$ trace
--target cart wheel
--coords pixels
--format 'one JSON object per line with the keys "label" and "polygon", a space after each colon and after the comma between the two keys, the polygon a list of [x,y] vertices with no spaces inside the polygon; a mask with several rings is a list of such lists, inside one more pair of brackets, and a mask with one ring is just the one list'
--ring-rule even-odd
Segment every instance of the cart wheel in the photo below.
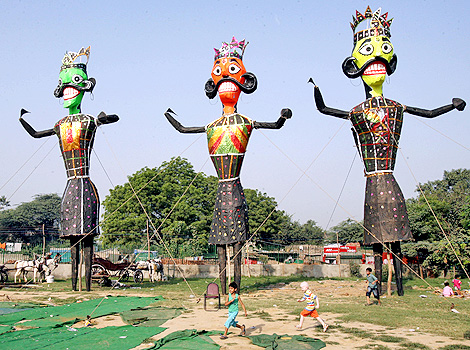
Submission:
{"label": "cart wheel", "polygon": [[8,274],[4,271],[0,271],[0,283],[6,283],[8,280]]}
{"label": "cart wheel", "polygon": [[135,283],[142,283],[143,279],[143,274],[141,270],[136,270],[134,273],[134,274],[133,278]]}
{"label": "cart wheel", "polygon": [[130,272],[126,269],[127,270],[121,270],[119,277],[119,280],[122,281],[128,281],[130,276],[129,273]]}
{"label": "cart wheel", "polygon": [[105,274],[106,272],[106,270],[102,265],[98,264],[93,264],[91,268],[92,275],[98,275]]}

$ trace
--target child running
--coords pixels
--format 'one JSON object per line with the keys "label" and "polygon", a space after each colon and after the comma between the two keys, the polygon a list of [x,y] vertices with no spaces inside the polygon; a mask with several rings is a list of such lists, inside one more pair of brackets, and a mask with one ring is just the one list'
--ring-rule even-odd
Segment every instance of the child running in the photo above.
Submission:
{"label": "child running", "polygon": [[379,280],[372,274],[372,270],[369,266],[366,270],[366,276],[368,284],[368,286],[366,294],[367,303],[365,304],[368,306],[373,304],[370,301],[370,296],[372,293],[377,300],[378,301],[378,305],[381,305],[380,297],[378,287]]}
{"label": "child running", "polygon": [[[319,307],[319,300],[317,296],[313,294],[309,287],[308,283],[304,281],[299,285],[304,293],[302,298],[297,300],[298,302],[307,301],[307,306],[301,311],[300,316],[300,320],[299,325],[296,325],[296,328],[301,329],[304,321],[304,317],[310,316],[316,318],[320,322],[323,327],[323,332],[327,332],[328,326],[323,319],[319,317],[317,310]],[[316,306],[314,305],[316,300]]]}
{"label": "child running", "polygon": [[224,334],[220,336],[220,339],[227,339],[228,330],[231,326],[236,327],[241,329],[241,335],[245,336],[246,332],[245,331],[245,325],[239,325],[235,319],[237,316],[239,311],[238,304],[240,303],[245,313],[245,317],[247,316],[247,312],[245,307],[239,295],[237,294],[238,286],[234,281],[229,284],[229,293],[226,298],[225,306],[228,306],[228,318],[224,325],[225,326],[225,330]]}

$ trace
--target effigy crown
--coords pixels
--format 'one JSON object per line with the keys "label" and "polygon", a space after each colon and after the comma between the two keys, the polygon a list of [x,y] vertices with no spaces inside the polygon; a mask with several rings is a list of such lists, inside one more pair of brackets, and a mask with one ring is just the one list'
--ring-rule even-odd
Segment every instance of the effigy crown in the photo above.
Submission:
{"label": "effigy crown", "polygon": [[243,59],[244,50],[248,44],[244,38],[242,41],[238,41],[233,37],[231,42],[230,43],[224,42],[223,43],[221,48],[219,49],[214,48],[215,53],[215,57],[214,60],[224,57],[233,57],[241,59]]}
{"label": "effigy crown", "polygon": [[[90,54],[90,46],[89,46],[85,49],[83,46],[78,53],[74,52],[70,52],[68,51],[66,52],[62,61],[61,71],[67,68],[69,68],[74,67],[82,69],[86,74],[86,69]],[[86,56],[86,62],[73,62],[80,57],[80,59]]]}
{"label": "effigy crown", "polygon": [[[360,40],[368,37],[375,36],[385,36],[389,38],[391,37],[390,28],[393,18],[387,21],[388,12],[381,15],[381,8],[379,8],[374,12],[371,11],[370,6],[368,6],[364,14],[362,14],[356,10],[356,15],[352,17],[354,21],[350,24],[354,34],[354,45]],[[370,24],[369,28],[357,32],[355,32],[358,25],[369,18],[370,20]]]}

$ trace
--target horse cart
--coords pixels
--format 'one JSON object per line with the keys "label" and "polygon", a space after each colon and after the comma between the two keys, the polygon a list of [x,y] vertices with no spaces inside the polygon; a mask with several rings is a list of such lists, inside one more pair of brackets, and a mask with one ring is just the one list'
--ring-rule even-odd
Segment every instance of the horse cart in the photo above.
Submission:
{"label": "horse cart", "polygon": [[128,281],[131,276],[135,283],[142,283],[143,279],[143,272],[137,268],[136,264],[132,264],[129,262],[114,263],[107,259],[101,258],[95,255],[93,259],[92,270],[92,280],[98,281],[98,283],[103,284],[110,277],[118,277],[119,281]]}

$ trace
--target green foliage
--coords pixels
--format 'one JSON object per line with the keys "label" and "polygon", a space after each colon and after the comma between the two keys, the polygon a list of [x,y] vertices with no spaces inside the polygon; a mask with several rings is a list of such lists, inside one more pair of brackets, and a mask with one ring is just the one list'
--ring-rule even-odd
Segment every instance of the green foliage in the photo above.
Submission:
{"label": "green foliage", "polygon": [[469,339],[470,341],[470,330],[466,330],[468,331],[465,331],[463,335],[464,339]]}
{"label": "green foliage", "polygon": [[422,192],[417,187],[418,198],[407,200],[407,206],[412,232],[414,237],[417,241],[428,240],[434,241],[441,239],[442,234],[437,222],[429,208],[430,205],[445,230],[452,230],[461,227],[467,229],[470,216],[470,170],[466,169],[459,169],[445,172],[442,180],[431,181],[420,185]]}
{"label": "green foliage", "polygon": [[325,234],[325,230],[318,226],[314,220],[309,220],[304,224],[302,226],[300,232],[300,236],[305,238],[308,242],[309,244],[322,245],[324,242]]}
{"label": "green foliage", "polygon": [[338,238],[339,243],[343,243],[344,244],[349,243],[353,243],[357,242],[362,243],[363,241],[364,228],[362,227],[362,223],[357,222],[348,218],[337,225],[331,228],[328,232],[328,242],[332,243],[336,243]]}
{"label": "green foliage", "polygon": [[249,218],[250,236],[257,232],[255,237],[265,241],[280,243],[283,237],[279,233],[289,225],[290,219],[285,212],[276,209],[277,203],[273,197],[268,197],[267,193],[262,193],[258,190],[246,189],[244,191],[249,211]]}
{"label": "green foliage", "polygon": [[351,276],[360,277],[362,277],[360,271],[360,265],[356,263],[351,262],[349,263]]}
{"label": "green foliage", "polygon": [[[417,188],[418,197],[407,200],[407,206],[411,229],[416,242],[403,244],[403,252],[405,256],[418,256],[425,266],[438,270],[445,269],[452,265],[459,266],[456,256],[439,226],[438,220],[444,230],[457,254],[466,268],[470,267],[470,248],[468,239],[470,232],[470,169],[458,169],[444,172],[443,180],[431,181],[420,185],[422,192]],[[438,221],[434,216],[429,207],[431,207]]]}
{"label": "green foliage", "polygon": [[285,216],[285,224],[281,229],[278,235],[278,242],[285,245],[294,244],[305,244],[322,245],[324,242],[325,230],[318,226],[314,220],[308,220],[306,223],[302,224],[296,221],[292,222],[289,217]]}
{"label": "green foliage", "polygon": [[36,195],[31,202],[25,202],[14,208],[0,211],[0,230],[7,233],[2,234],[2,239],[10,241],[25,242],[24,233],[41,233],[41,237],[31,236],[27,239],[30,243],[39,243],[35,241],[42,241],[42,225],[44,225],[46,231],[52,230],[56,232],[59,224],[60,216],[60,208],[61,198],[56,194],[45,194],[41,195]]}
{"label": "green foliage", "polygon": [[10,202],[8,200],[6,196],[0,196],[0,210],[6,209],[5,208],[10,206]]}
{"label": "green foliage", "polygon": [[[202,173],[196,174],[191,164],[185,159],[177,157],[168,162],[163,162],[159,168],[143,168],[128,178],[129,182],[115,187],[102,203],[105,209],[104,218],[102,222],[102,234],[101,238],[103,245],[108,246],[118,245],[139,248],[145,245],[146,241],[147,213],[155,227],[150,226],[150,235],[153,236],[152,243],[157,244],[161,243],[160,237],[174,253],[184,244],[186,253],[193,255],[201,254],[207,245],[207,237],[209,232],[217,186],[217,178]],[[153,235],[154,229],[158,229],[157,234]],[[138,192],[138,200],[133,192]]]}
{"label": "green foliage", "polygon": [[446,269],[450,266],[460,266],[460,263],[457,258],[457,255],[462,263],[467,269],[470,265],[470,243],[468,239],[468,234],[466,230],[462,229],[458,231],[450,233],[448,236],[451,246],[445,238],[432,243],[430,253],[426,258],[423,264],[423,266],[433,267],[436,270],[441,270]]}

